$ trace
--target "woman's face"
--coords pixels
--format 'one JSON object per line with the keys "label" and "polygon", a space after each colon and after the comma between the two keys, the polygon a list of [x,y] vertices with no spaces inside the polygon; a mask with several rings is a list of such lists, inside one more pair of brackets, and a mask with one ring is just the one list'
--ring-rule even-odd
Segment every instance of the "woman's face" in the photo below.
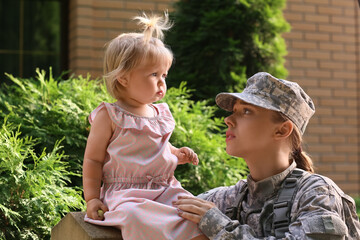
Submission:
{"label": "woman's face", "polygon": [[238,100],[233,107],[233,113],[229,116],[225,118],[225,122],[228,127],[226,134],[226,150],[229,155],[245,158],[264,152],[271,148],[274,141],[274,137],[276,130],[280,123],[275,123],[274,119],[274,112],[260,107],[255,106],[240,100]]}

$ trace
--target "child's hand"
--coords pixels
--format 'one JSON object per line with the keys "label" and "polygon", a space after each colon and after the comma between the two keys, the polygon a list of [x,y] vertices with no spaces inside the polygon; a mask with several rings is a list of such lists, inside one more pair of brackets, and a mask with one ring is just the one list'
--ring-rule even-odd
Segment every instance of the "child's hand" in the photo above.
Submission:
{"label": "child's hand", "polygon": [[102,201],[96,198],[92,199],[87,202],[87,216],[92,219],[97,220],[104,220],[104,213],[108,211],[108,208],[104,205]]}
{"label": "child's hand", "polygon": [[199,162],[197,154],[191,149],[187,147],[183,147],[179,149],[178,150],[178,155],[177,153],[178,160],[178,164],[192,163],[194,165],[198,165],[198,161]]}

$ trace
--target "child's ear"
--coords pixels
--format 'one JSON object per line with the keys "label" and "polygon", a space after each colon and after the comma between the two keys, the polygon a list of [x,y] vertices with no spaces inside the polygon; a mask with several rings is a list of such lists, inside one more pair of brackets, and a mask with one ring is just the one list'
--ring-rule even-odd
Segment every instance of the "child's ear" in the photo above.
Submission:
{"label": "child's ear", "polygon": [[128,85],[128,80],[126,76],[120,76],[122,77],[118,77],[117,80],[123,87],[127,87]]}
{"label": "child's ear", "polygon": [[284,138],[286,138],[290,136],[293,130],[293,123],[289,120],[287,120],[279,125],[275,130],[275,138],[279,139]]}

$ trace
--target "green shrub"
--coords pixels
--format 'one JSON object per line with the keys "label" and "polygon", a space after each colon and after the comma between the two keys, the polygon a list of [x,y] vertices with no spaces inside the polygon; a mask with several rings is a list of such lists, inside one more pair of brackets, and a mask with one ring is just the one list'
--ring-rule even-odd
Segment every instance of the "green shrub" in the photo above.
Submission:
{"label": "green shrub", "polygon": [[171,16],[175,24],[173,28],[167,33],[166,42],[174,52],[175,58],[174,68],[170,70],[169,79],[170,86],[178,86],[182,81],[186,81],[190,89],[196,89],[195,99],[213,99],[218,92],[225,91],[242,90],[247,78],[260,71],[266,71],[280,78],[286,77],[287,72],[284,66],[286,50],[285,40],[280,35],[291,28],[283,17],[282,10],[285,5],[285,0],[206,0],[196,1],[180,0],[175,3],[174,11]]}
{"label": "green shrub", "polygon": [[[90,76],[74,78],[64,81],[58,81],[53,78],[50,68],[50,72],[47,80],[45,71],[36,70],[37,75],[35,79],[18,79],[7,73],[7,75],[13,83],[12,85],[2,85],[0,89],[0,119],[8,116],[8,121],[17,124],[21,124],[21,133],[26,136],[31,136],[39,140],[34,149],[39,153],[45,148],[49,148],[53,146],[57,140],[64,138],[63,144],[65,152],[69,157],[70,170],[74,173],[81,174],[82,161],[89,128],[87,117],[92,110],[102,101],[111,101],[110,97],[106,92],[106,88],[98,81],[90,81]],[[81,186],[81,178],[72,176],[72,181],[74,185]]]}
{"label": "green shrub", "polygon": [[[80,175],[82,170],[82,161],[88,133],[90,126],[87,119],[89,113],[99,105],[102,101],[113,102],[101,81],[91,80],[89,76],[85,78],[80,77],[62,81],[56,81],[50,73],[46,80],[45,71],[37,71],[36,79],[19,79],[8,75],[14,84],[9,86],[5,85],[0,89],[0,118],[8,115],[8,121],[17,124],[21,124],[21,131],[24,136],[31,136],[39,140],[35,148],[37,153],[41,154],[42,149],[54,146],[57,140],[64,138],[63,149],[68,158],[69,170],[75,174],[71,179],[74,186],[82,186]],[[233,184],[246,173],[246,167],[243,160],[230,157],[225,153],[225,138],[224,133],[225,125],[222,118],[215,118],[214,113],[217,107],[209,106],[207,101],[190,101],[191,91],[182,83],[179,88],[170,88],[164,100],[168,103],[175,119],[177,124],[171,139],[172,144],[177,147],[188,146],[194,149],[199,156],[200,164],[197,168],[189,164],[179,166],[175,173],[178,179],[182,181],[184,187],[195,194],[199,193],[214,187]]]}
{"label": "green shrub", "polygon": [[51,227],[55,225],[65,213],[75,209],[82,209],[84,205],[80,190],[66,186],[69,180],[70,173],[67,171],[66,156],[61,151],[60,141],[56,142],[51,152],[47,153],[44,148],[40,154],[34,153],[35,140],[29,136],[20,137],[19,126],[16,130],[15,125],[7,123],[6,118],[0,130],[0,235],[0,239],[49,239]]}

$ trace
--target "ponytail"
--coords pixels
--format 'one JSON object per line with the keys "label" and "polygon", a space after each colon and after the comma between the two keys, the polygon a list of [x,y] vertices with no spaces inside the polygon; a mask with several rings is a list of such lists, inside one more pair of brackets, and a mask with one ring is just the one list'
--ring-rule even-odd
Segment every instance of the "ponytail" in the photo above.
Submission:
{"label": "ponytail", "polygon": [[303,151],[301,146],[302,142],[302,137],[297,127],[294,124],[294,128],[293,131],[290,136],[292,145],[292,151],[291,155],[292,159],[296,162],[298,168],[299,168],[311,173],[314,173],[313,163],[311,158],[307,155],[307,153]]}
{"label": "ponytail", "polygon": [[[297,165],[297,167],[311,173],[314,173],[313,162],[311,158],[307,155],[307,153],[302,150],[302,135],[299,130],[295,124],[293,124],[293,130],[290,136],[290,138],[291,150],[292,150],[290,158],[291,159],[295,161]],[[283,114],[279,112],[275,112],[274,121],[276,122],[280,122],[291,121],[290,119]]]}
{"label": "ponytail", "polygon": [[163,40],[164,35],[163,32],[165,30],[169,30],[172,26],[173,25],[169,20],[168,14],[166,11],[163,18],[155,15],[149,17],[144,13],[143,12],[143,16],[139,16],[134,18],[134,20],[139,20],[138,25],[142,26],[144,38],[144,43],[147,44],[150,40],[152,37],[157,38],[161,40]]}

